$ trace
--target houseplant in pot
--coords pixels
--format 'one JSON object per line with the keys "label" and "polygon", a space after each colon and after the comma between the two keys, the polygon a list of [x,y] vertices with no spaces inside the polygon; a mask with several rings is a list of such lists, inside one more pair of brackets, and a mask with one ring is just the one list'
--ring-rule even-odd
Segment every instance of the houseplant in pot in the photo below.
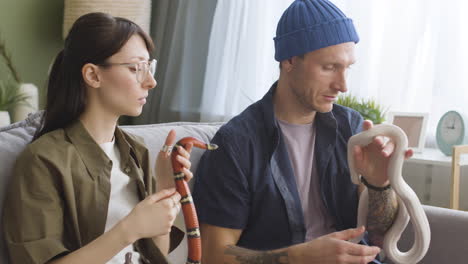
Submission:
{"label": "houseplant in pot", "polygon": [[337,104],[351,108],[359,112],[365,120],[371,120],[375,124],[382,124],[385,120],[385,115],[387,111],[385,108],[373,99],[365,99],[363,98],[359,99],[355,96],[350,94],[343,94],[338,97]]}
{"label": "houseplant in pot", "polygon": [[1,80],[0,83],[0,127],[3,126],[9,125],[11,120],[9,113],[14,107],[20,104],[25,103],[27,96],[19,93],[19,84],[14,81],[10,80]]}
{"label": "houseplant in pot", "polygon": [[16,108],[23,106],[27,106],[31,103],[27,100],[31,98],[26,94],[21,92],[22,85],[18,73],[13,65],[10,55],[8,53],[4,43],[0,40],[0,56],[3,63],[6,67],[7,73],[0,75],[0,126],[4,126],[10,124],[11,120],[11,116],[10,113]]}

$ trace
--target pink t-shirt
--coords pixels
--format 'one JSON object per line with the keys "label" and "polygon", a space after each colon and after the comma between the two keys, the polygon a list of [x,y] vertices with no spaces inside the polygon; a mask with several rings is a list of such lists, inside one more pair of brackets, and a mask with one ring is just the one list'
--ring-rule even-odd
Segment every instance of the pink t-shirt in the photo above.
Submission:
{"label": "pink t-shirt", "polygon": [[314,156],[315,136],[316,135],[314,123],[306,124],[292,124],[278,120],[282,134],[284,138],[293,170],[304,216],[304,221],[306,229],[306,242],[329,233],[335,232],[333,220],[325,208],[322,200],[320,196],[320,186],[319,176],[316,169]]}

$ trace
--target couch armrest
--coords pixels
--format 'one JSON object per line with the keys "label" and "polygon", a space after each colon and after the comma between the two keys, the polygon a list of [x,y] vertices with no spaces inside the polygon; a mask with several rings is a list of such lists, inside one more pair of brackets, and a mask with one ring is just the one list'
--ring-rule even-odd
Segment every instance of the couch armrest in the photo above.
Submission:
{"label": "couch armrest", "polygon": [[[428,252],[420,263],[427,264],[454,263],[468,263],[468,249],[467,245],[468,237],[468,212],[453,210],[439,207],[429,206],[423,206],[429,221],[431,232],[431,240]],[[404,232],[400,241],[399,242],[399,247],[401,251],[406,251],[412,246],[414,239],[413,229],[410,223]]]}

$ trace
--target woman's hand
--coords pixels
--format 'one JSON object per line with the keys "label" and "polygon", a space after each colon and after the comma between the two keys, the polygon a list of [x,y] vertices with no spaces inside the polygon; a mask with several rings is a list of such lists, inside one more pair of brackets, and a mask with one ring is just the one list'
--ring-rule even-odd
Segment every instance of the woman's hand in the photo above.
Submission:
{"label": "woman's hand", "polygon": [[131,244],[138,239],[155,237],[169,234],[174,221],[181,208],[180,200],[181,198],[180,194],[176,192],[174,188],[163,190],[149,196],[145,199],[137,204],[133,209],[120,223],[125,231],[126,235]]}
{"label": "woman's hand", "polygon": [[[156,161],[155,170],[156,176],[157,190],[172,188],[175,186],[173,175],[173,170],[171,162],[171,151],[163,151],[161,150],[158,154]],[[194,176],[190,170],[191,165],[190,158],[190,153],[192,149],[193,145],[189,143],[185,149],[179,146],[177,149],[179,153],[176,158],[183,166],[182,170],[186,177],[187,181],[188,181]],[[173,130],[171,130],[168,135],[165,141],[165,146],[173,146],[176,142],[176,132]]]}
{"label": "woman's hand", "polygon": [[[385,186],[389,184],[389,178],[387,172],[390,158],[395,148],[395,143],[390,140],[386,140],[383,136],[378,136],[373,139],[372,143],[364,147],[357,146],[353,149],[355,161],[356,171],[364,177],[369,184],[379,187]],[[370,130],[373,126],[372,121],[366,120],[363,124],[363,130]],[[409,149],[405,151],[405,159],[410,158],[413,154],[413,150]]]}

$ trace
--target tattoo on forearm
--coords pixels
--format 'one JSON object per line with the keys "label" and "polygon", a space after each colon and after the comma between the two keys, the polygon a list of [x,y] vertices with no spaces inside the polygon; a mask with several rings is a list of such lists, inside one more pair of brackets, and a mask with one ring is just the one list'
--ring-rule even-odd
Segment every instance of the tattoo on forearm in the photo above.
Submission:
{"label": "tattoo on forearm", "polygon": [[247,249],[234,246],[228,246],[224,253],[227,255],[231,255],[235,257],[239,264],[286,264],[290,263],[288,260],[288,255],[286,251],[281,252],[277,252],[265,251],[261,252]]}
{"label": "tattoo on forearm", "polygon": [[390,189],[383,191],[375,191],[368,188],[369,200],[369,207],[367,219],[367,228],[369,235],[370,242],[374,245],[381,247],[383,246],[383,242],[384,236],[387,231],[392,225],[397,214],[398,210],[398,205],[395,193],[392,189]]}

